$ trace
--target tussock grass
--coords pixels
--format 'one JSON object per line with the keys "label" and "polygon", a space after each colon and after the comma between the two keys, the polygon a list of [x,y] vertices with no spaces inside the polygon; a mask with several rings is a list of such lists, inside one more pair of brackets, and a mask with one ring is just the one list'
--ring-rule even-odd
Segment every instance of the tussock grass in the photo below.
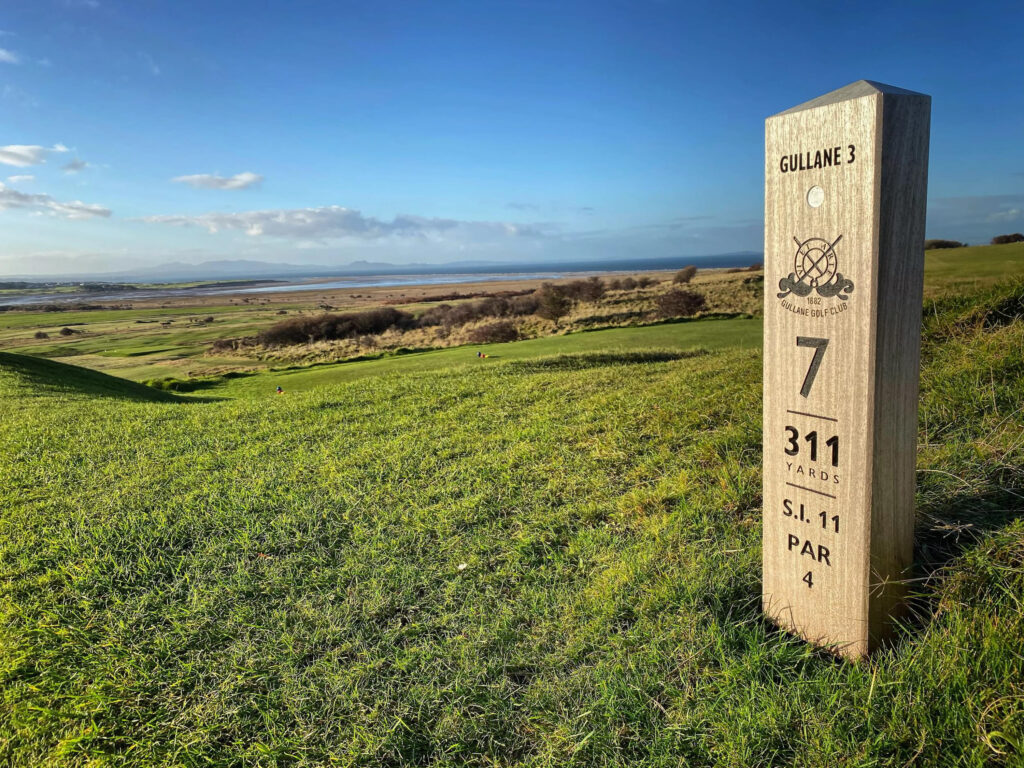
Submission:
{"label": "tussock grass", "polygon": [[[1024,322],[962,322],[965,317],[1005,316],[1017,286],[927,306],[919,449],[917,614],[893,644],[862,665],[841,662],[781,633],[760,618],[760,351],[715,348],[703,354],[590,347],[540,360],[379,375],[276,396],[259,395],[276,380],[265,374],[238,381],[237,399],[197,404],[100,397],[79,388],[33,398],[39,375],[0,358],[0,763],[15,765],[441,765],[944,766],[1021,765],[1024,709],[1024,417]],[[589,345],[619,334],[580,334]]]}

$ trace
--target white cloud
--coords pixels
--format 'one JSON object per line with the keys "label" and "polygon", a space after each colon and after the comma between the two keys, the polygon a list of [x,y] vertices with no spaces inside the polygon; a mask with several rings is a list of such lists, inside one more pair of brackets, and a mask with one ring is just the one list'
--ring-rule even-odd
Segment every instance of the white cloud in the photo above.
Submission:
{"label": "white cloud", "polygon": [[20,167],[25,167],[44,163],[50,153],[60,153],[67,152],[69,148],[59,143],[50,148],[37,145],[9,145],[0,147],[0,163]]}
{"label": "white cloud", "polygon": [[13,175],[8,177],[7,180],[10,183],[24,183],[31,182],[35,181],[35,175],[26,174],[24,175]]}
{"label": "white cloud", "polygon": [[16,64],[20,63],[20,57],[15,53],[9,50],[0,47],[0,63]]}
{"label": "white cloud", "polygon": [[986,221],[991,222],[1010,222],[1021,218],[1022,212],[1020,208],[1010,208],[1012,209],[992,213],[987,217]]}
{"label": "white cloud", "polygon": [[171,179],[172,182],[185,183],[199,189],[212,189],[231,190],[244,189],[261,183],[265,179],[262,175],[250,172],[242,172],[230,177],[226,177],[210,174],[198,174],[181,176]]}
{"label": "white cloud", "polygon": [[70,219],[82,219],[98,217],[108,217],[112,214],[110,210],[100,205],[84,203],[80,201],[61,202],[53,199],[50,195],[26,193],[11,189],[0,183],[0,210],[13,209],[26,209],[37,213]]}
{"label": "white cloud", "polygon": [[62,170],[66,173],[72,174],[77,173],[91,166],[90,164],[76,157],[75,159],[62,166]]}
{"label": "white cloud", "polygon": [[146,217],[142,221],[180,226],[200,226],[212,233],[232,230],[241,231],[252,237],[262,236],[304,240],[320,240],[326,238],[354,238],[370,240],[392,237],[450,238],[475,240],[484,239],[526,237],[542,237],[543,233],[539,227],[499,222],[472,222],[407,215],[397,215],[389,222],[365,216],[358,211],[338,206],[327,206],[315,208],[252,211],[233,213],[211,213],[196,215],[166,215]]}

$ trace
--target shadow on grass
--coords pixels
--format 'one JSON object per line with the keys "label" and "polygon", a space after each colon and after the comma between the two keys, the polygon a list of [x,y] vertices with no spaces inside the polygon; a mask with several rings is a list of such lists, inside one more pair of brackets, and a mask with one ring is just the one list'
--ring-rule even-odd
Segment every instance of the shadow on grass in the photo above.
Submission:
{"label": "shadow on grass", "polygon": [[90,369],[37,357],[8,353],[0,353],[0,384],[10,382],[15,388],[32,395],[50,395],[77,394],[147,402],[212,402],[221,398],[205,398],[183,397]]}
{"label": "shadow on grass", "polygon": [[[160,379],[151,379],[143,382],[148,388],[168,392],[190,392],[221,387],[226,381],[253,376],[256,372],[248,371],[231,371],[218,376],[206,378],[183,379],[172,377],[168,377]],[[197,398],[188,398],[192,401]]]}
{"label": "shadow on grass", "polygon": [[[875,653],[900,650],[919,641],[937,615],[942,592],[941,586],[952,564],[969,550],[983,541],[988,534],[997,533],[1024,516],[1024,489],[1013,486],[980,493],[965,492],[919,505],[917,512],[917,523],[914,536],[914,565],[907,604],[908,610],[889,639],[882,643]],[[752,651],[749,645],[751,635],[744,629],[749,625],[758,625],[774,645],[790,647],[800,658],[795,669],[802,673],[817,665],[842,665],[847,662],[829,649],[806,644],[796,636],[780,627],[761,611],[760,582],[738,580],[727,587],[711,591],[705,597],[703,607],[718,621],[723,633],[721,643],[728,654],[737,658]]]}
{"label": "shadow on grass", "polygon": [[584,369],[618,365],[631,365],[668,362],[707,355],[708,351],[701,349],[689,351],[671,351],[655,350],[627,352],[607,352],[564,354],[528,360],[514,361],[504,364],[508,369],[528,373],[535,373]]}
{"label": "shadow on grass", "polygon": [[941,501],[923,505],[918,510],[918,522],[915,532],[915,578],[927,583],[941,576],[944,569],[967,549],[975,544],[986,534],[1000,530],[1024,515],[1024,494],[1020,488],[1000,488],[984,493],[964,493],[947,497]]}

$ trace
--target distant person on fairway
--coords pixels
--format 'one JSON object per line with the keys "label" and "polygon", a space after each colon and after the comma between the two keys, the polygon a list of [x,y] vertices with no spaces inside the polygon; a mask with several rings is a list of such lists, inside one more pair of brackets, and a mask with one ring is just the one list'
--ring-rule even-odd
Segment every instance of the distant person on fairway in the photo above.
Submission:
{"label": "distant person on fairway", "polygon": [[281,386],[277,386],[276,390],[276,394],[281,395],[285,392],[284,391]]}

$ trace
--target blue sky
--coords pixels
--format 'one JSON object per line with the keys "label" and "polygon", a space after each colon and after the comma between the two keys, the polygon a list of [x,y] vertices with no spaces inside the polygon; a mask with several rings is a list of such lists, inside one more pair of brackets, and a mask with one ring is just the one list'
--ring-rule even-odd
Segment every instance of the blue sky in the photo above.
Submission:
{"label": "blue sky", "polygon": [[491,2],[176,2],[152,0],[33,0],[0,7],[0,274],[46,274],[127,269],[166,262],[241,259],[334,265],[361,259],[398,263],[467,260],[525,261],[699,255],[762,248],[764,117],[864,77],[933,96],[928,235],[977,242],[1024,228],[1024,4],[974,2],[853,3]]}

